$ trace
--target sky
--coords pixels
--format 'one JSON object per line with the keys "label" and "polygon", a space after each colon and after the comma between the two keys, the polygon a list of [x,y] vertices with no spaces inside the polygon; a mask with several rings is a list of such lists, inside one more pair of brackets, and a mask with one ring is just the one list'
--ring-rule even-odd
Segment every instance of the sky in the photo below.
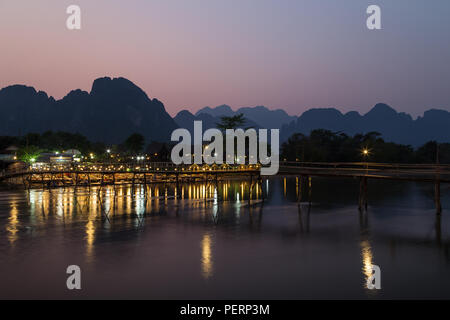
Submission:
{"label": "sky", "polygon": [[[450,110],[450,0],[344,0],[94,0],[0,0],[0,88],[14,84],[26,84],[60,99],[71,90],[80,88],[89,92],[94,79],[105,76],[127,78],[143,89],[151,97],[160,99],[172,116],[184,108],[194,112],[203,107],[227,104],[234,108],[263,105],[271,109],[283,109],[292,115],[298,115],[310,108],[335,107],[344,112],[352,110],[365,114],[378,102],[385,102],[398,110],[416,116],[431,108]],[[368,30],[366,26],[366,9],[371,3],[381,7],[381,30]],[[81,30],[68,30],[66,8],[74,3],[81,8]]]}

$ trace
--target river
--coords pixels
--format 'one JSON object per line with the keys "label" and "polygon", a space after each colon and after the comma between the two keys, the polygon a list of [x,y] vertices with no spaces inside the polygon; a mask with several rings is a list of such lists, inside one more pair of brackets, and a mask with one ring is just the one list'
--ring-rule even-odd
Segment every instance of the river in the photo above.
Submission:
{"label": "river", "polygon": [[[432,184],[422,183],[369,180],[368,211],[360,213],[357,207],[359,186],[357,179],[313,178],[310,188],[293,177],[279,177],[265,180],[252,190],[252,199],[249,205],[249,184],[245,181],[227,181],[217,184],[186,184],[177,189],[172,185],[154,185],[147,188],[130,186],[81,188],[16,190],[4,188],[0,190],[0,298],[63,298],[216,299],[285,299],[328,298],[335,299],[450,298],[449,214],[450,200],[449,186],[442,185],[443,212],[440,217],[435,214]],[[81,270],[81,290],[68,290],[66,285],[68,265],[78,265]],[[381,273],[381,290],[369,290],[366,286],[371,264],[379,266]],[[301,202],[297,198],[298,193],[302,193]]]}

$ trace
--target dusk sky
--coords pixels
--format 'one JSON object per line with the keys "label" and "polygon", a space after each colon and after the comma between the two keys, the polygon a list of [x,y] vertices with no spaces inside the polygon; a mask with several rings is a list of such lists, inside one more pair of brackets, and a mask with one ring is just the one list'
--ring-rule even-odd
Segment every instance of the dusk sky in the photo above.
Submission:
{"label": "dusk sky", "polygon": [[[89,91],[95,78],[106,76],[127,78],[143,89],[151,97],[162,101],[172,116],[182,109],[195,111],[205,106],[229,105],[234,108],[263,105],[271,109],[283,108],[292,116],[314,107],[335,107],[343,111],[356,110],[363,114],[378,102],[384,102],[399,110],[417,116],[431,108],[450,110],[450,0],[369,0],[133,0],[38,0],[0,0],[0,87],[16,84],[26,84],[44,91],[58,99],[77,87]],[[382,30],[367,30],[366,25],[366,8],[371,4],[380,5],[382,12]],[[82,30],[69,31],[66,27],[66,8],[72,4],[81,6]]]}

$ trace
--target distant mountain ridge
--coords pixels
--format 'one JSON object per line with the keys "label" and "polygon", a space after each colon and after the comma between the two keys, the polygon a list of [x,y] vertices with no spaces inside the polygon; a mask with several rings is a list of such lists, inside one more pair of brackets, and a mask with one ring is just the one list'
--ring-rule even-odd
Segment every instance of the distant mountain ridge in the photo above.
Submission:
{"label": "distant mountain ridge", "polygon": [[[190,111],[184,110],[180,111],[174,118],[174,120],[180,128],[185,128],[193,134],[194,121],[202,121],[203,131],[212,128],[216,128],[217,124],[221,122],[221,118],[225,116],[232,116],[238,114],[231,110],[229,106],[224,105],[216,108],[212,109],[208,107],[204,108],[207,112],[197,112],[194,116]],[[243,128],[251,128],[258,129],[263,127],[260,124],[253,121],[247,117],[245,117],[245,123],[243,124]]]}
{"label": "distant mountain ridge", "polygon": [[[309,134],[313,129],[325,129],[350,135],[375,131],[379,132],[384,140],[409,145],[416,147],[432,140],[440,142],[450,142],[450,112],[444,110],[432,109],[425,111],[424,115],[414,120],[410,115],[403,112],[398,112],[387,104],[377,103],[370,111],[363,115],[355,111],[344,113],[334,108],[316,108],[307,110],[297,117],[289,115],[282,110],[271,110],[260,106],[252,108],[241,108],[235,111],[227,105],[222,105],[215,108],[206,107],[197,111],[196,116],[207,114],[214,117],[227,116],[243,113],[247,119],[251,119],[259,128],[280,128],[280,141],[285,141],[295,133]],[[182,125],[175,119],[180,126]]]}
{"label": "distant mountain ridge", "polygon": [[337,132],[341,132],[351,135],[376,131],[382,134],[382,138],[387,141],[392,142],[409,145],[416,147],[432,140],[440,142],[450,142],[450,112],[443,110],[432,109],[425,112],[423,116],[419,117],[415,120],[409,115],[402,112],[398,112],[387,104],[379,103],[372,108],[368,113],[361,115],[357,112],[353,111],[343,114],[338,110],[333,108],[317,109],[311,109],[305,112],[294,121],[289,124],[282,127],[281,134],[281,140],[285,142],[292,134],[297,133],[309,134],[313,129],[325,129]]}
{"label": "distant mountain ridge", "polygon": [[211,128],[217,128],[217,123],[221,120],[211,115],[206,113],[202,113],[198,115],[193,115],[190,111],[184,110],[178,113],[174,118],[174,120],[180,128],[184,128],[188,130],[192,135],[194,130],[194,121],[202,121],[202,127],[204,131]]}
{"label": "distant mountain ridge", "polygon": [[171,132],[178,127],[174,121],[166,111],[163,104],[158,99],[150,99],[145,92],[130,81],[124,78],[113,78],[105,77],[94,80],[90,93],[78,89],[72,91],[60,100],[56,100],[45,93],[23,85],[14,85],[0,89],[0,135],[21,135],[31,132],[41,133],[48,130],[73,132],[82,134],[94,141],[99,141],[107,143],[121,143],[131,134],[136,132],[141,134],[148,140],[169,141]]}
{"label": "distant mountain ridge", "polygon": [[232,116],[243,113],[245,117],[253,126],[270,129],[281,129],[282,126],[296,120],[296,117],[288,115],[285,111],[280,109],[274,110],[270,110],[264,106],[248,107],[240,108],[234,112],[229,105],[222,105],[214,108],[207,107],[203,108],[196,112],[196,116],[203,114],[208,114],[214,117],[219,118],[223,116]]}
{"label": "distant mountain ridge", "polygon": [[294,133],[308,134],[315,129],[326,129],[351,135],[358,133],[362,134],[374,131],[381,133],[384,140],[409,145],[416,147],[432,140],[440,142],[450,142],[450,111],[434,109],[426,110],[423,115],[414,120],[410,115],[397,111],[386,104],[380,103],[374,106],[370,111],[363,115],[355,111],[343,113],[334,108],[309,109],[299,116],[291,116],[282,110],[271,110],[262,106],[241,108],[235,111],[229,105],[222,105],[215,108],[205,107],[194,114],[185,110],[181,111],[172,119],[165,109],[163,104],[156,98],[150,99],[144,91],[127,79],[103,77],[94,81],[90,92],[79,90],[73,90],[60,100],[56,100],[45,93],[23,85],[11,85],[0,90],[0,135],[17,136],[32,132],[39,133],[50,130],[57,131],[64,131],[83,134],[90,140],[113,144],[120,143],[133,133],[141,133],[148,141],[168,142],[173,130],[180,127],[193,131],[193,121],[202,120],[204,130],[215,127],[222,116],[231,116],[243,113],[247,121],[243,127],[281,129],[280,136],[281,142],[285,141]]}

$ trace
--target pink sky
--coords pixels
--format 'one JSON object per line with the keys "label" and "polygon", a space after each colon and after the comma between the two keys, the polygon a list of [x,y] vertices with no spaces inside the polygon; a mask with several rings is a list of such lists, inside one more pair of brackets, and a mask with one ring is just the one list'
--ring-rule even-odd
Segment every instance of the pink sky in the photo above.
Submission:
{"label": "pink sky", "polygon": [[[90,1],[41,0],[37,1],[3,0],[0,4],[0,36],[1,42],[0,87],[15,84],[28,84],[59,99],[76,87],[89,91],[93,80],[104,76],[128,78],[153,97],[163,101],[171,116],[184,108],[194,111],[205,106],[228,104],[233,107],[264,105],[272,109],[283,108],[290,114],[298,115],[310,107],[336,107],[344,111],[355,110],[364,113],[378,102],[386,102],[398,110],[417,115],[432,107],[449,110],[450,94],[450,47],[448,39],[450,5],[448,1],[437,1],[427,7],[419,0],[405,9],[405,1],[378,1],[383,7],[383,30],[372,32],[365,28],[365,9],[370,2],[351,0],[341,5],[329,0],[323,1],[320,5],[310,0],[211,1],[201,0],[179,1],[174,0]],[[70,31],[65,28],[66,9],[69,4],[78,4],[82,10],[82,31]]]}

